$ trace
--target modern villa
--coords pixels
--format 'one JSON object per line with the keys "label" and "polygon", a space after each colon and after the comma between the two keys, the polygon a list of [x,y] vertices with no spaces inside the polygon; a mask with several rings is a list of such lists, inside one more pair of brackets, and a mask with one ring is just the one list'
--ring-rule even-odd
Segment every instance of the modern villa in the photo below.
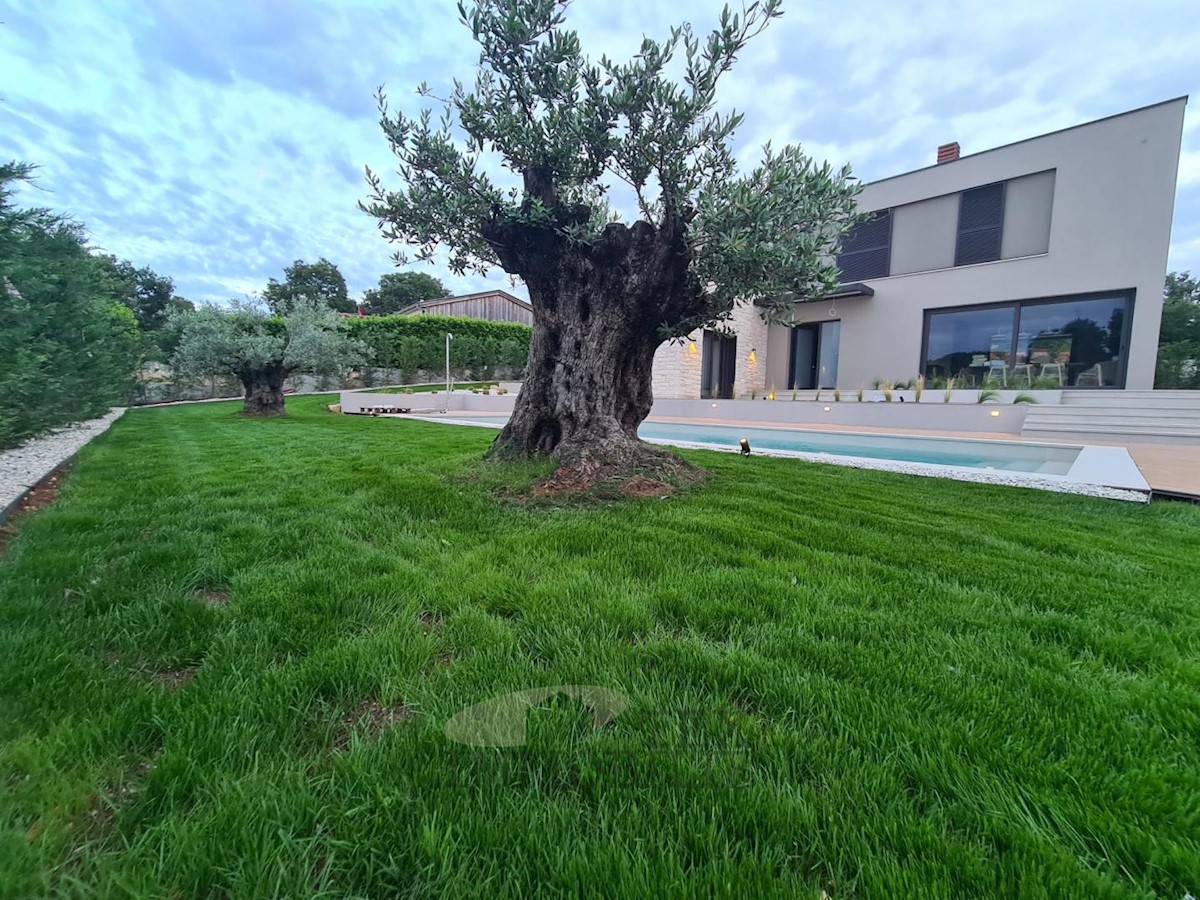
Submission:
{"label": "modern villa", "polygon": [[767,326],[751,302],[739,307],[721,329],[694,332],[682,343],[664,344],[655,356],[653,389],[656,399],[730,398],[818,388],[869,389],[879,380],[906,381],[921,373],[932,385],[953,381],[959,387],[1119,389],[1152,389],[1186,98],[1182,97],[963,157],[956,142],[938,147],[936,165],[865,184],[858,203],[871,216],[846,236],[838,262],[843,280],[835,294],[798,305],[791,324]]}

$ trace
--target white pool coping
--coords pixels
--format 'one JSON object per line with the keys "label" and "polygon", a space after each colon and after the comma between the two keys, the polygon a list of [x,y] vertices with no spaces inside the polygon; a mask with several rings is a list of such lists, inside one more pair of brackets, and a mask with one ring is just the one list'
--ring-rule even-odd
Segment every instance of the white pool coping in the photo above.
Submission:
{"label": "white pool coping", "polygon": [[[838,431],[839,435],[878,439],[884,437],[910,440],[963,443],[1000,444],[1026,448],[1039,447],[1077,450],[1078,454],[1066,474],[1031,473],[841,455],[829,453],[753,448],[754,455],[796,459],[868,470],[883,471],[972,482],[1023,487],[1118,500],[1147,503],[1151,496],[1151,489],[1127,450],[1123,447],[976,438]],[[504,424],[463,417],[412,415],[396,415],[395,418],[405,418],[438,423],[500,429]],[[735,446],[673,439],[643,438],[648,443],[684,448],[736,453],[741,451]],[[745,427],[750,428],[828,435],[825,431],[792,427],[774,429],[769,423]]]}

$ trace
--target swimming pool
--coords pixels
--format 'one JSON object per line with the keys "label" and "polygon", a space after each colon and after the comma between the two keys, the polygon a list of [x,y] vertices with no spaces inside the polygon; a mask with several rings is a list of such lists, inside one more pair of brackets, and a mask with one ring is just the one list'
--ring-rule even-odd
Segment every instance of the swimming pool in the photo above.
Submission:
{"label": "swimming pool", "polygon": [[[906,462],[987,470],[1056,475],[1067,475],[1079,456],[1082,447],[987,440],[936,438],[911,435],[892,435],[836,432],[766,427],[741,427],[702,423],[684,423],[645,421],[639,429],[639,436],[650,441],[681,445],[709,445],[735,449],[742,438],[748,439],[752,449]],[[499,426],[508,420],[504,416],[466,416],[456,421]]]}

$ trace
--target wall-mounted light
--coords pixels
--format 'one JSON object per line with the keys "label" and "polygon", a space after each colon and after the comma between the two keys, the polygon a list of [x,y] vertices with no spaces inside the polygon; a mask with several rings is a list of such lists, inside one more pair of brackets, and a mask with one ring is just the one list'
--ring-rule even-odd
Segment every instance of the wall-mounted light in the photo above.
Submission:
{"label": "wall-mounted light", "polygon": [[695,341],[690,341],[687,348],[687,354],[690,356],[694,356],[698,354],[697,345]]}
{"label": "wall-mounted light", "polygon": [[751,453],[751,449],[748,441],[745,437],[740,440],[740,453],[744,456],[749,456]]}
{"label": "wall-mounted light", "polygon": [[711,408],[716,409],[718,405],[715,401],[711,404]]}
{"label": "wall-mounted light", "polygon": [[831,408],[830,406],[824,406],[824,411],[828,412],[832,409]]}
{"label": "wall-mounted light", "polygon": [[752,363],[756,362],[757,358],[756,349],[751,349],[751,350],[748,356],[748,361]]}
{"label": "wall-mounted light", "polygon": [[988,414],[992,417],[999,417],[1000,415],[1000,411],[998,410],[993,410]]}

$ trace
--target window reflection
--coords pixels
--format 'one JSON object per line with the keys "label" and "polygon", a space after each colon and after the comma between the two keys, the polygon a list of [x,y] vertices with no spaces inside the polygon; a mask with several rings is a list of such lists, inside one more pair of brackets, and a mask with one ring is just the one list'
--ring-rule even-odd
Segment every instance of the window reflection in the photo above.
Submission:
{"label": "window reflection", "polygon": [[953,377],[958,386],[995,386],[1019,388],[1096,387],[1119,387],[1122,367],[1122,339],[1128,302],[1123,296],[1060,301],[1021,302],[998,307],[929,313],[925,369],[926,378],[941,382]]}
{"label": "window reflection", "polygon": [[961,388],[980,385],[985,381],[1003,379],[1013,363],[1011,358],[1014,311],[1011,307],[932,314],[930,318],[925,378],[935,380],[953,377]]}
{"label": "window reflection", "polygon": [[1020,331],[1028,343],[1028,361],[1035,377],[1054,377],[1065,386],[1115,387],[1118,381],[1125,308],[1125,298],[1116,297],[1037,305],[1022,304],[1020,318]]}

